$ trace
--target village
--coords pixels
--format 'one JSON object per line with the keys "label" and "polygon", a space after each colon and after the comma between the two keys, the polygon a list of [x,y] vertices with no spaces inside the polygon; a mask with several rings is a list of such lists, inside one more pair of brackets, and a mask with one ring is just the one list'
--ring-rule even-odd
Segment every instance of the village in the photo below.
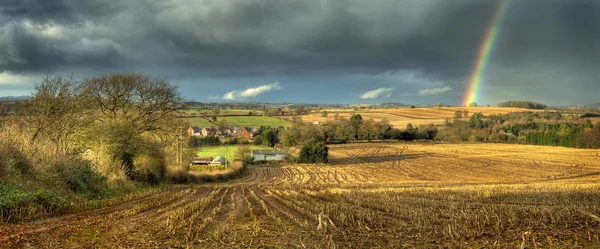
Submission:
{"label": "village", "polygon": [[[218,127],[215,128],[211,127],[190,126],[187,131],[187,135],[191,137],[203,137],[214,136],[222,139],[227,138],[242,138],[252,143],[256,133],[259,132],[259,129],[251,127],[234,126],[230,128]],[[254,149],[250,151],[250,162],[255,163],[283,163],[287,154],[284,150],[265,147],[267,148]],[[202,152],[198,152],[199,156],[191,158],[190,165],[205,166],[227,167],[230,162],[224,155],[209,156]],[[226,149],[222,154],[227,154],[229,150]]]}

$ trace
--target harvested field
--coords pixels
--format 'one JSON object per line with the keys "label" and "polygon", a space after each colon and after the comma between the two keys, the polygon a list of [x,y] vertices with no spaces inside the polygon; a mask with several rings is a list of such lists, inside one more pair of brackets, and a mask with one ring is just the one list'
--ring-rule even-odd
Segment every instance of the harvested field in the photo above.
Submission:
{"label": "harvested field", "polygon": [[[401,116],[408,118],[419,119],[438,119],[453,118],[456,111],[460,111],[462,112],[466,110],[471,114],[480,112],[485,115],[500,114],[504,114],[512,112],[539,112],[544,110],[537,110],[518,108],[490,107],[432,107],[428,108],[398,108],[382,109],[364,110],[356,111],[356,113],[360,113],[361,115],[369,113],[380,113]],[[354,113],[355,111],[339,109],[341,110],[326,110],[331,114],[338,112],[341,113]]]}
{"label": "harvested field", "polygon": [[[387,120],[393,126],[397,128],[404,128],[409,123],[414,126],[425,125],[431,124],[438,125],[444,124],[445,119],[419,119],[403,116],[385,113],[371,112],[359,112],[363,119],[372,119],[375,121]],[[326,122],[330,122],[334,120],[334,113],[331,114],[327,117],[323,117],[318,113],[312,113],[307,115],[303,115],[302,118],[303,122],[311,122],[315,121]],[[341,118],[349,119],[353,113],[346,112],[337,114]]]}
{"label": "harvested field", "polygon": [[17,224],[0,225],[0,245],[16,247],[127,247],[150,248],[178,247],[237,248],[384,248],[397,247],[556,248],[599,247],[600,225],[600,158],[598,151],[550,147],[497,144],[381,144],[340,145],[330,146],[331,165],[292,165],[277,167],[250,167],[247,176],[228,182],[174,187],[159,193],[123,204],[88,212]]}

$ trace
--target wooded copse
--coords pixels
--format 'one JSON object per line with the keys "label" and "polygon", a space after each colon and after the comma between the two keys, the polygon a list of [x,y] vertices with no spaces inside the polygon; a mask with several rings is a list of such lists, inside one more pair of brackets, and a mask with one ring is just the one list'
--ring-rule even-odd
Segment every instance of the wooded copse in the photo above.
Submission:
{"label": "wooded copse", "polygon": [[134,182],[157,184],[168,179],[169,173],[181,175],[183,159],[190,156],[191,150],[185,149],[184,124],[174,117],[183,100],[177,89],[164,78],[157,78],[135,73],[116,73],[108,75],[77,80],[72,77],[58,76],[47,76],[36,87],[32,97],[18,112],[0,119],[0,211],[4,216],[9,215],[14,208],[32,205],[44,209],[55,209],[65,203],[69,192],[93,197],[101,195],[112,186],[130,186]]}
{"label": "wooded copse", "polygon": [[507,107],[518,108],[533,109],[537,109],[541,110],[546,109],[549,107],[546,105],[541,103],[529,101],[506,101],[498,104],[498,107]]}
{"label": "wooded copse", "polygon": [[523,143],[535,145],[542,145],[561,146],[577,148],[600,148],[600,123],[594,124],[588,119],[581,118],[570,115],[563,115],[558,112],[547,112],[537,112],[511,113],[503,115],[493,115],[485,116],[480,113],[475,113],[467,120],[460,119],[448,120],[444,128],[437,135],[436,140],[454,142],[464,142],[468,141],[475,142],[496,142]]}

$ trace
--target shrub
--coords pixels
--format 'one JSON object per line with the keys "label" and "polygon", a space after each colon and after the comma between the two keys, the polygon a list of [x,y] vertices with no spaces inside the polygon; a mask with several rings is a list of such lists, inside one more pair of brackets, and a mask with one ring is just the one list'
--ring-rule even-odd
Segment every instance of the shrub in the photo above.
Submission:
{"label": "shrub", "polygon": [[319,142],[311,139],[305,143],[300,152],[298,159],[298,163],[328,163],[328,148],[324,142]]}
{"label": "shrub", "polygon": [[[13,185],[4,183],[0,183],[0,219],[24,218],[22,212],[27,209],[31,212],[35,210],[41,210],[44,212],[34,212],[38,214],[53,211],[64,205],[66,201],[56,193],[50,190],[44,189],[26,189],[21,186]],[[33,216],[33,212],[26,215],[29,216]]]}
{"label": "shrub", "polygon": [[106,182],[107,178],[94,169],[90,162],[76,158],[70,158],[61,160],[55,163],[54,167],[58,174],[58,175],[63,181],[67,188],[74,192],[85,193],[95,196],[100,195],[102,191],[106,186]]}
{"label": "shrub", "polygon": [[32,169],[31,165],[29,163],[25,157],[18,149],[13,146],[9,144],[0,145],[0,179],[7,177],[12,173],[17,173],[26,174],[31,173]]}
{"label": "shrub", "polygon": [[151,185],[155,185],[159,183],[164,177],[166,173],[166,165],[165,158],[163,154],[159,145],[154,144],[150,144],[139,153],[133,160],[134,169],[136,173],[135,174],[134,179],[136,180],[145,182]]}

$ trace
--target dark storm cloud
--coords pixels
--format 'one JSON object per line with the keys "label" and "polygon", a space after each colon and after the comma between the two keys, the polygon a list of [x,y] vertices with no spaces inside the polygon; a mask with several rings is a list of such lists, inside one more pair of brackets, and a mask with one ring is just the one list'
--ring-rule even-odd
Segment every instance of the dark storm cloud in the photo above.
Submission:
{"label": "dark storm cloud", "polygon": [[[398,0],[394,1],[334,0],[287,1],[249,0],[230,1],[218,0],[191,1],[177,0],[139,0],[125,1],[103,0],[86,1],[64,0],[4,0],[0,5],[0,70],[22,73],[42,73],[84,71],[93,73],[114,70],[137,70],[186,78],[201,75],[224,77],[228,76],[295,75],[329,73],[343,73],[379,75],[383,72],[397,70],[416,70],[431,79],[454,83],[454,89],[461,90],[463,82],[470,74],[478,48],[498,5],[498,1],[484,0]],[[597,75],[600,52],[600,0],[529,0],[525,1],[511,1],[494,50],[488,71],[490,85],[518,85],[525,81],[535,85],[562,84],[545,71],[567,72],[578,76],[570,78],[580,86],[590,86]],[[529,73],[538,77],[523,77]]]}

